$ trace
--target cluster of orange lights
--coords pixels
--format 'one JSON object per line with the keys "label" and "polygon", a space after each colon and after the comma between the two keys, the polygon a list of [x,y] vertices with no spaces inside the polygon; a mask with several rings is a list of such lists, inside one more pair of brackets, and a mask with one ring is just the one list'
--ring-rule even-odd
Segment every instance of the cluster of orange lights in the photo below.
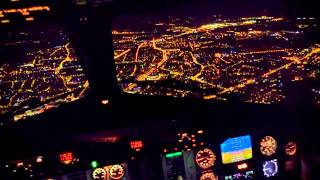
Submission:
{"label": "cluster of orange lights", "polygon": [[[194,134],[189,135],[188,133],[178,133],[178,139],[179,137],[178,141],[179,143],[183,143],[184,141],[188,141],[190,142],[192,147],[196,147],[197,145],[196,139],[196,135]],[[201,134],[201,136],[204,132],[203,130],[199,130],[198,129],[197,134]],[[187,145],[184,146],[185,149],[189,149],[190,147]],[[200,142],[200,145],[204,145],[204,143],[202,142]]]}
{"label": "cluster of orange lights", "polygon": [[[204,144],[204,142],[200,141],[199,143],[199,139],[197,142],[197,135],[201,135],[200,136],[205,132],[203,130],[199,130],[194,133],[195,134],[190,134],[185,132],[181,132],[177,134],[178,142],[178,143],[182,143],[181,144],[182,151],[185,150],[189,151],[193,149],[191,148],[196,148],[198,146],[203,146]],[[163,149],[163,152],[166,153],[170,151],[171,150],[177,151],[181,148],[175,147],[169,150],[167,149]]]}
{"label": "cluster of orange lights", "polygon": [[[10,14],[19,13],[23,16],[29,16],[25,18],[26,21],[32,21],[35,19],[32,17],[28,15],[30,15],[30,12],[39,11],[50,11],[50,7],[48,6],[34,6],[30,7],[22,8],[12,9],[8,9],[0,10],[0,18],[4,18],[5,16],[5,14]],[[6,23],[10,23],[10,20],[6,19],[4,19],[0,21],[4,24]]]}

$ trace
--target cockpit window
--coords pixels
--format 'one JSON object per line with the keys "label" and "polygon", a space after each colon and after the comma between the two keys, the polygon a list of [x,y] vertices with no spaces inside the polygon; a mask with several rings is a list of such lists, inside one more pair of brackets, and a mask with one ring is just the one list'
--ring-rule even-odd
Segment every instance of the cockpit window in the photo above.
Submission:
{"label": "cockpit window", "polygon": [[217,6],[207,1],[192,2],[188,1],[188,3],[148,13],[148,11],[136,12],[115,17],[113,24],[113,33],[114,56],[119,84],[124,92],[136,94],[182,97],[194,97],[209,100],[217,100],[228,101],[231,97],[244,102],[266,104],[281,103],[285,101],[296,84],[312,82],[307,92],[311,94],[314,103],[319,103],[319,87],[316,82],[319,78],[319,67],[320,39],[314,37],[319,37],[319,19],[310,15],[306,16],[302,11],[294,14],[282,14],[271,8],[258,10],[252,12],[232,11],[223,5]]}
{"label": "cockpit window", "polygon": [[[10,119],[16,121],[31,116],[39,114],[53,108],[57,107],[61,104],[71,102],[79,99],[85,95],[89,87],[89,84],[82,67],[75,53],[73,46],[64,29],[59,25],[52,23],[36,23],[31,25],[28,21],[32,21],[36,18],[27,16],[26,25],[15,27],[10,26],[10,23],[17,23],[10,20],[6,22],[2,19],[3,26],[0,35],[0,94],[0,113],[3,115],[10,114]],[[7,11],[3,10],[4,19],[9,17]]]}

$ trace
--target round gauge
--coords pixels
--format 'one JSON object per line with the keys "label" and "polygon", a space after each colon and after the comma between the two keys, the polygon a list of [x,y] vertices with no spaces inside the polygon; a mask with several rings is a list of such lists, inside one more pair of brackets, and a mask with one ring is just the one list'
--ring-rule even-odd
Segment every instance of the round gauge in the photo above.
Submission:
{"label": "round gauge", "polygon": [[120,179],[125,175],[125,170],[123,166],[119,165],[115,165],[111,166],[111,167],[109,171],[110,177],[113,179],[117,179],[115,180]]}
{"label": "round gauge", "polygon": [[209,173],[205,173],[201,175],[200,180],[217,180],[216,175],[215,177],[214,173],[210,172]]}
{"label": "round gauge", "polygon": [[278,164],[276,158],[275,160],[267,161],[266,160],[263,164],[263,168],[264,176],[266,177],[270,177],[275,176],[278,172]]}
{"label": "round gauge", "polygon": [[276,151],[277,147],[277,141],[271,136],[267,136],[263,138],[260,143],[260,150],[263,155],[269,156],[273,155]]}
{"label": "round gauge", "polygon": [[96,180],[105,180],[107,177],[107,173],[105,169],[101,168],[97,168],[93,171],[92,175],[93,179]]}
{"label": "round gauge", "polygon": [[285,149],[285,153],[290,156],[292,156],[296,154],[297,152],[297,144],[294,142],[290,142],[286,144]]}
{"label": "round gauge", "polygon": [[196,162],[199,167],[203,169],[207,169],[214,166],[214,164],[216,160],[216,156],[213,151],[207,148],[200,150],[196,155]]}

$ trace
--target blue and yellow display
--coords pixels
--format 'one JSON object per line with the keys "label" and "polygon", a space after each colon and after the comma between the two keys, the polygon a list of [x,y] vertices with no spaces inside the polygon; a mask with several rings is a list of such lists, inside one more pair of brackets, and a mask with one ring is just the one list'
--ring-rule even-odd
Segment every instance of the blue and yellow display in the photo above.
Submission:
{"label": "blue and yellow display", "polygon": [[245,160],[251,159],[253,157],[252,152],[252,150],[251,137],[248,135],[244,136],[234,138],[230,138],[220,145],[221,149],[222,161],[223,164],[228,164],[238,162]]}

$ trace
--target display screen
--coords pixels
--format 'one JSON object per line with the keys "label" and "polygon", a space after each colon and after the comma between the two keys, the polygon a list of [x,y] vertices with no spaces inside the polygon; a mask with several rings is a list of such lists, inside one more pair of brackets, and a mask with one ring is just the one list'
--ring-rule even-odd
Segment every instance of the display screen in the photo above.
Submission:
{"label": "display screen", "polygon": [[130,13],[124,13],[115,17],[113,21],[113,35],[114,57],[119,85],[126,93],[182,97],[193,97],[211,100],[222,100],[227,101],[233,98],[245,102],[264,104],[281,103],[292,96],[288,91],[293,91],[291,84],[319,79],[319,64],[320,40],[319,19],[311,15],[307,15],[298,8],[287,14],[281,9],[281,6],[290,8],[294,4],[289,1],[273,1],[263,2],[250,0],[236,2],[228,0],[224,2],[199,0],[180,3],[170,3],[164,8],[159,7],[152,11],[157,5],[146,7],[142,3],[140,9]]}
{"label": "display screen", "polygon": [[[0,115],[9,115],[8,119],[16,121],[39,114],[48,110],[59,106],[64,103],[72,102],[79,99],[85,95],[89,87],[84,71],[76,55],[72,44],[63,27],[55,23],[50,23],[49,20],[44,23],[38,23],[28,22],[24,25],[20,22],[10,19],[9,23],[1,26],[0,41]],[[30,17],[35,10],[39,11],[39,7],[35,8],[25,8],[30,10],[29,15]],[[43,6],[46,12],[51,9],[47,6]],[[37,16],[32,16],[32,21],[36,21]],[[3,18],[11,17],[6,13]],[[2,10],[3,13],[11,11]],[[22,14],[16,13],[20,16]]]}
{"label": "display screen", "polygon": [[251,159],[253,157],[252,152],[251,138],[249,135],[245,135],[247,136],[244,136],[232,138],[227,139],[225,142],[220,145],[221,149],[222,163],[224,164],[228,164],[238,162],[245,160]]}

